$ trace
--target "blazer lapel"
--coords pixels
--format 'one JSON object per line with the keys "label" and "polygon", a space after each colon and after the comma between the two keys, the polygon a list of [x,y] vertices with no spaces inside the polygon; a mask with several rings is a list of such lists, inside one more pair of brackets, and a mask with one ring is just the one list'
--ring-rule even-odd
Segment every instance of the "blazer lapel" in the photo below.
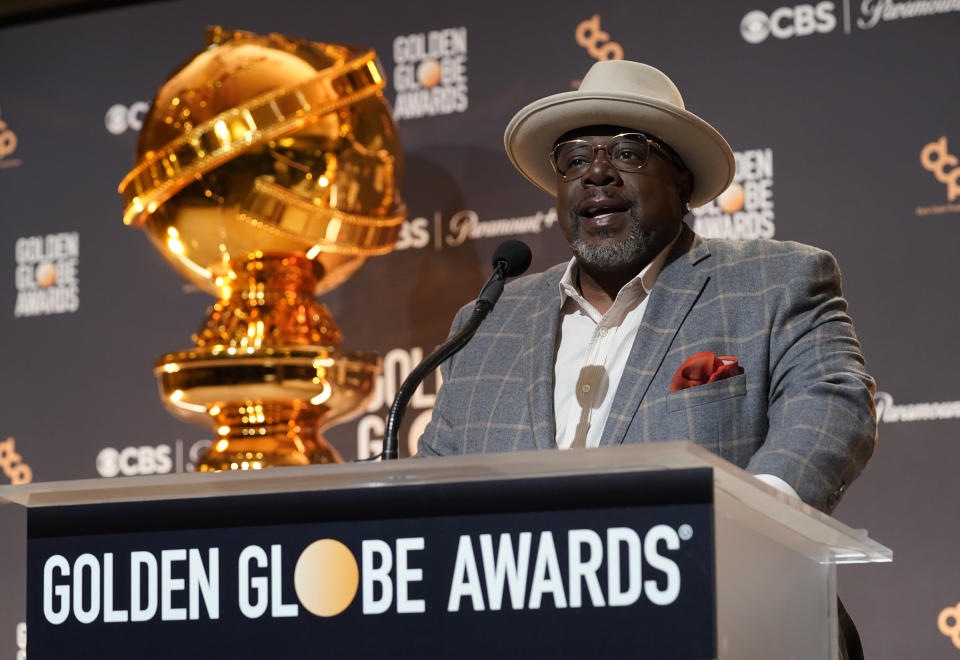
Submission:
{"label": "blazer lapel", "polygon": [[556,448],[556,427],[554,415],[554,365],[556,336],[560,313],[559,280],[564,271],[565,264],[549,270],[538,284],[536,291],[532,292],[530,304],[534,306],[535,311],[531,319],[532,327],[527,336],[525,348],[528,390],[528,401],[534,444],[537,449]]}
{"label": "blazer lapel", "polygon": [[709,268],[700,263],[711,255],[707,243],[684,224],[681,234],[658,277],[647,302],[647,306],[613,402],[600,444],[605,445],[621,444],[645,394],[660,367],[675,336],[709,279]]}

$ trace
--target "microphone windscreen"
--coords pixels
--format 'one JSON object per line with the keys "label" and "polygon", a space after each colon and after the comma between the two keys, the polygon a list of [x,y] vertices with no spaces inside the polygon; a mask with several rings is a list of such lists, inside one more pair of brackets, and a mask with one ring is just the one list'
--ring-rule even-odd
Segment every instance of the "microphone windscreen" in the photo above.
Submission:
{"label": "microphone windscreen", "polygon": [[532,259],[532,254],[530,249],[524,242],[517,240],[509,240],[500,244],[496,249],[493,255],[492,262],[494,269],[503,261],[506,265],[504,272],[504,277],[515,277],[525,272],[530,266]]}

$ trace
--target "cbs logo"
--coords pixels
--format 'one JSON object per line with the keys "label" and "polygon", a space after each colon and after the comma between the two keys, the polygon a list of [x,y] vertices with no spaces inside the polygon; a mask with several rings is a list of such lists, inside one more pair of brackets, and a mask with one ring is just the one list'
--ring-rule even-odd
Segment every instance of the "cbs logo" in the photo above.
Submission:
{"label": "cbs logo", "polygon": [[128,107],[122,104],[116,104],[112,106],[107,110],[104,121],[106,129],[113,135],[120,135],[129,130],[139,131],[142,127],[143,116],[149,111],[150,106],[147,102],[138,101]]}
{"label": "cbs logo", "polygon": [[825,1],[814,5],[797,5],[793,7],[781,7],[774,10],[769,15],[759,10],[750,11],[741,19],[740,29],[743,39],[752,44],[761,43],[770,36],[779,39],[785,39],[797,36],[808,36],[815,33],[827,33],[833,31],[838,23],[833,13],[835,7],[833,2]]}
{"label": "cbs logo", "polygon": [[103,477],[108,478],[120,475],[129,476],[169,473],[173,467],[170,446],[162,444],[155,447],[149,446],[127,447],[120,450],[110,447],[106,447],[99,452],[96,461],[97,472]]}

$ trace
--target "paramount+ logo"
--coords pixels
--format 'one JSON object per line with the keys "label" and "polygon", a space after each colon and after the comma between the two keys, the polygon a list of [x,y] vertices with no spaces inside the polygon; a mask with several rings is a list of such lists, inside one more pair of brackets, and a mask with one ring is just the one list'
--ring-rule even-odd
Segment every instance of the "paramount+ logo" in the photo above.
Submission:
{"label": "paramount+ logo", "polygon": [[[248,619],[299,617],[305,612],[323,618],[336,617],[354,606],[353,613],[368,617],[388,613],[411,615],[440,610],[447,612],[554,609],[631,606],[644,599],[656,607],[674,604],[682,588],[681,571],[672,554],[693,534],[692,526],[658,524],[641,533],[630,527],[513,533],[459,535],[452,570],[439,568],[450,564],[430,557],[426,536],[362,540],[352,548],[335,538],[322,538],[302,548],[293,568],[283,562],[284,544],[246,544],[237,554],[221,547],[164,549],[160,551],[83,553],[71,560],[60,554],[50,555],[43,564],[42,610],[45,621],[56,626],[73,620],[82,624],[213,620],[237,616]],[[443,586],[441,591],[426,589],[426,581]]]}
{"label": "paramount+ logo", "polygon": [[409,249],[420,249],[430,247],[436,250],[463,245],[468,240],[473,240],[525,234],[538,234],[551,228],[557,221],[557,212],[553,206],[545,210],[538,210],[528,215],[521,215],[495,219],[482,219],[476,211],[469,209],[458,210],[446,219],[440,211],[433,212],[432,220],[426,217],[416,217],[404,220],[395,249],[399,251]]}
{"label": "paramount+ logo", "polygon": [[749,11],[742,19],[740,25],[741,37],[750,44],[758,44],[770,37],[783,40],[794,37],[801,37],[832,32],[837,26],[834,2],[824,1],[816,4],[807,4],[779,7],[768,14],[760,10]]}

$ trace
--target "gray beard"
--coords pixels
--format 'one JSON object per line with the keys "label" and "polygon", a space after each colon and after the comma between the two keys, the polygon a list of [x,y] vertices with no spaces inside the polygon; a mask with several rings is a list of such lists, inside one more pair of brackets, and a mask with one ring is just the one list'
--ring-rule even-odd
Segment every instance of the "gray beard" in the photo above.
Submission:
{"label": "gray beard", "polygon": [[575,217],[575,213],[571,212],[571,225],[573,237],[570,246],[571,250],[581,263],[598,268],[607,269],[620,269],[638,263],[646,265],[656,256],[655,250],[656,234],[651,231],[643,230],[631,211],[631,216],[634,220],[630,233],[626,239],[621,242],[609,246],[601,247],[587,244],[580,237],[580,225],[579,218]]}

